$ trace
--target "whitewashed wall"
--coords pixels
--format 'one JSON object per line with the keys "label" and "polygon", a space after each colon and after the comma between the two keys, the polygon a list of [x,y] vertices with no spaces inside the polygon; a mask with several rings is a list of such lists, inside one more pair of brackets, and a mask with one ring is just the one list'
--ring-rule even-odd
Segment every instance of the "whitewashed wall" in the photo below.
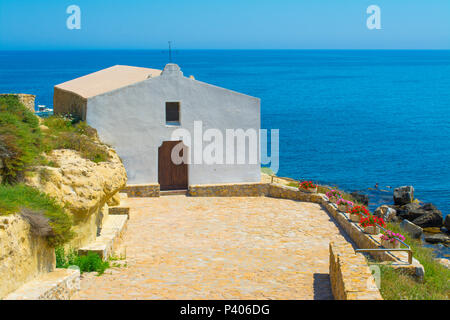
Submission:
{"label": "whitewashed wall", "polygon": [[[177,65],[167,65],[161,76],[149,79],[117,90],[88,99],[86,120],[88,124],[97,129],[101,139],[114,147],[124,162],[128,177],[128,184],[141,184],[158,182],[158,148],[164,141],[169,141],[173,131],[179,127],[171,127],[165,125],[165,101],[179,101],[181,105],[180,117],[181,121],[180,128],[187,128],[193,136],[194,121],[203,120],[203,132],[209,128],[216,128],[222,131],[225,139],[225,129],[260,129],[260,103],[259,99],[184,77]],[[260,162],[256,164],[234,165],[219,164],[209,165],[205,164],[199,165],[193,164],[189,165],[188,174],[189,184],[210,184],[240,182],[260,182]]]}

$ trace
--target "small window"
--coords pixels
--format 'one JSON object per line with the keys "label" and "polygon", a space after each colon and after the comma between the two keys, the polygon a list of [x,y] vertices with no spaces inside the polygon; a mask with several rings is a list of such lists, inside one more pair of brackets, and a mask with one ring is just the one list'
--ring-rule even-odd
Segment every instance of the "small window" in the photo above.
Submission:
{"label": "small window", "polygon": [[166,125],[180,125],[180,103],[178,102],[166,102]]}

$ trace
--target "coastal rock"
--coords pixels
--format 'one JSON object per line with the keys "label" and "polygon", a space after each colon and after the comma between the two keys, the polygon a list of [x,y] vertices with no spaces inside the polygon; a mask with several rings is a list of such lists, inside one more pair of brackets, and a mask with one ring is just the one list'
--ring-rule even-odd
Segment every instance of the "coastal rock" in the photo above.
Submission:
{"label": "coastal rock", "polygon": [[397,222],[398,220],[397,214],[396,210],[386,205],[382,205],[375,210],[374,213],[375,216],[380,217],[387,222],[392,222],[390,221]]}
{"label": "coastal rock", "polygon": [[425,235],[425,241],[435,244],[436,243],[449,243],[450,241],[450,237],[444,234],[440,233],[438,234],[429,234]]}
{"label": "coastal rock", "polygon": [[444,222],[444,226],[449,232],[450,230],[450,214],[446,214],[448,215],[445,218]]}
{"label": "coastal rock", "polygon": [[11,215],[7,216],[0,216],[0,300],[10,293],[18,288],[25,283],[41,275],[54,270],[56,262],[55,257],[55,249],[49,245],[45,237],[33,235],[31,224],[20,215]]}
{"label": "coastal rock", "polygon": [[413,186],[404,186],[394,189],[393,197],[394,199],[394,204],[402,206],[412,202],[414,198],[414,190]]}
{"label": "coastal rock", "polygon": [[419,212],[415,211],[417,210],[421,207],[420,204],[414,202],[398,207],[397,212],[398,216],[402,218],[403,219],[407,219],[411,221],[421,216],[424,212]]}
{"label": "coastal rock", "polygon": [[369,198],[368,195],[359,193],[359,192],[354,191],[356,192],[352,192],[351,195],[356,201],[361,203],[367,206],[368,206],[369,202]]}
{"label": "coastal rock", "polygon": [[423,229],[420,227],[409,221],[405,219],[400,223],[400,227],[407,232],[414,238],[420,238],[423,233]]}
{"label": "coastal rock", "polygon": [[433,227],[429,227],[427,228],[423,228],[423,231],[426,233],[431,233],[435,234],[437,233],[441,233],[441,228]]}
{"label": "coastal rock", "polygon": [[66,207],[74,222],[73,230],[76,232],[76,236],[70,244],[73,248],[77,248],[95,240],[98,231],[106,217],[104,208],[108,202],[115,203],[117,199],[109,200],[119,192],[126,185],[127,179],[126,171],[120,159],[113,149],[109,148],[108,152],[110,157],[108,161],[96,163],[83,158],[75,150],[54,150],[47,158],[57,165],[54,167],[40,166],[35,168],[36,175],[27,177],[26,184],[36,188],[53,197],[60,204]]}
{"label": "coastal rock", "polygon": [[116,206],[120,205],[120,197],[119,193],[116,193],[115,195],[110,198],[107,202],[107,205],[110,206]]}
{"label": "coastal rock", "polygon": [[415,209],[410,212],[412,214],[419,214],[420,216],[412,221],[415,224],[423,228],[428,227],[436,227],[440,228],[443,224],[443,219],[442,212],[436,208],[433,204],[427,203],[419,208]]}

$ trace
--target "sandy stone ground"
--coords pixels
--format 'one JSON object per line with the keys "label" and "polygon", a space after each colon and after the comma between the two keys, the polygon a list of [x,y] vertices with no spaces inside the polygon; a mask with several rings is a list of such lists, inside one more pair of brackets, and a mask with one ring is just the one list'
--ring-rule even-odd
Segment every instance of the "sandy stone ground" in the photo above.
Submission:
{"label": "sandy stone ground", "polygon": [[131,207],[127,233],[125,237],[126,255],[126,264],[108,269],[101,277],[91,273],[82,275],[81,290],[73,299],[332,299],[329,277],[329,242],[347,241],[330,216],[317,204],[264,197],[242,198],[209,198],[178,196],[165,196],[158,198],[128,198]]}

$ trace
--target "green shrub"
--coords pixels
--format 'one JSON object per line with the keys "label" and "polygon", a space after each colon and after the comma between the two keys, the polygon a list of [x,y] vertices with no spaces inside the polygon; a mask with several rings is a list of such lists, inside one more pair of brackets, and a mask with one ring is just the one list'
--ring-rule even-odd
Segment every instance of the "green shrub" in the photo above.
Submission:
{"label": "green shrub", "polygon": [[21,184],[17,184],[13,186],[7,185],[0,185],[0,215],[5,215],[19,212],[23,207],[38,212],[42,212],[45,217],[49,219],[49,223],[52,229],[52,235],[48,236],[47,239],[50,245],[57,246],[67,242],[72,239],[73,233],[71,229],[72,223],[71,219],[62,207],[58,205],[54,199],[43,193],[33,188]]}
{"label": "green shrub", "polygon": [[42,132],[39,126],[39,119],[21,103],[16,96],[11,95],[0,97],[0,159],[3,164],[0,174],[3,178],[5,182],[11,184],[21,182],[25,176],[26,170],[36,165],[47,165],[48,161],[42,156],[43,152],[49,152],[55,149],[71,149],[79,152],[82,157],[98,163],[98,162],[107,161],[109,157],[106,147],[97,142],[97,132],[84,122],[80,122],[59,116],[53,116],[44,120],[44,123],[49,129]]}
{"label": "green shrub", "polygon": [[40,146],[42,141],[42,136],[38,126],[39,125],[37,117],[22,104],[21,104],[16,96],[0,96],[0,158],[3,163],[3,169],[0,173],[6,182],[13,183],[21,181],[24,176],[25,169],[31,165],[42,159]]}
{"label": "green shrub", "polygon": [[261,172],[266,174],[269,175],[274,175],[274,172],[268,167],[261,167]]}
{"label": "green shrub", "polygon": [[103,261],[99,255],[91,252],[86,255],[78,255],[75,250],[71,250],[66,254],[63,247],[59,247],[55,249],[56,259],[56,268],[67,268],[72,265],[76,265],[80,268],[80,272],[97,272],[99,276],[104,273],[110,266],[108,261]]}
{"label": "green shrub", "polygon": [[97,138],[97,134],[96,130],[90,127],[84,122],[79,122],[75,124],[69,119],[58,116],[53,116],[44,120],[44,124],[50,129],[45,133],[44,142],[46,152],[56,149],[71,149],[80,152],[81,156],[94,162],[98,163],[109,159],[108,153],[105,147],[95,141]]}

